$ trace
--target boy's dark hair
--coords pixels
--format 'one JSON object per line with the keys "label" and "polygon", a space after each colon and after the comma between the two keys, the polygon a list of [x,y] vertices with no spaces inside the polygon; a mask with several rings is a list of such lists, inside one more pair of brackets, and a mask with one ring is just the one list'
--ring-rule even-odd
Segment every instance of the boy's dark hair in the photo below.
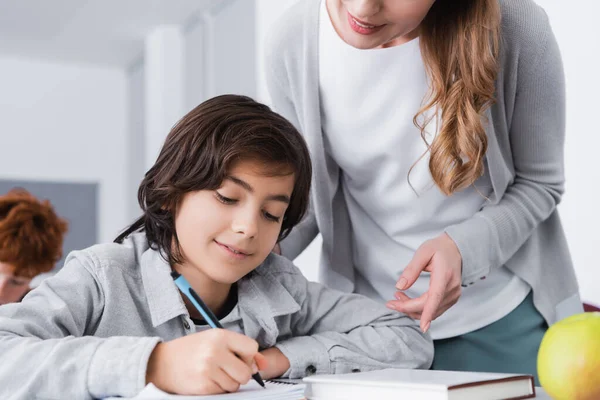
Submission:
{"label": "boy's dark hair", "polygon": [[219,189],[233,163],[244,160],[257,160],[273,166],[273,176],[295,174],[295,184],[288,208],[284,216],[278,241],[284,239],[302,218],[307,210],[312,171],[309,153],[303,138],[291,123],[268,107],[246,96],[232,95],[222,95],[205,101],[185,115],[173,128],[167,137],[155,163],[144,176],[138,191],[138,201],[144,214],[117,237],[114,242],[120,243],[133,232],[145,231],[150,247],[158,249],[171,265],[184,262],[175,228],[174,218],[178,205],[187,192]]}
{"label": "boy's dark hair", "polygon": [[12,265],[15,269],[14,274],[21,277],[32,278],[42,273],[50,271],[61,257],[63,240],[68,228],[67,221],[59,217],[48,200],[41,201],[24,189],[16,188],[0,197],[0,261]]}

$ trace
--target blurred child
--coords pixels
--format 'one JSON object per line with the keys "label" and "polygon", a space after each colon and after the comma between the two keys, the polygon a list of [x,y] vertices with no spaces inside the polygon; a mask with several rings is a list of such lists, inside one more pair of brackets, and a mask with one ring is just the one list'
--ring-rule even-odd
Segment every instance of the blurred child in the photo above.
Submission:
{"label": "blurred child", "polygon": [[[147,172],[137,192],[143,215],[111,244],[103,244],[70,254],[63,269],[32,292],[22,303],[0,308],[0,397],[82,398],[135,395],[150,381],[164,391],[180,394],[207,394],[237,391],[258,369],[265,379],[281,376],[298,378],[315,373],[340,373],[389,367],[428,368],[432,359],[432,342],[411,319],[362,296],[338,292],[306,280],[292,262],[271,252],[276,242],[285,237],[302,218],[308,206],[311,171],[309,152],[300,134],[285,118],[247,97],[228,95],[210,99],[189,112],[170,132],[154,166]],[[170,275],[172,271],[182,274],[227,329],[209,329],[197,310],[182,296]]]}
{"label": "blurred child", "polygon": [[19,301],[29,292],[31,280],[38,275],[50,271],[61,257],[63,240],[68,226],[67,222],[57,216],[49,201],[40,201],[24,189],[14,189],[0,197],[0,305]]}

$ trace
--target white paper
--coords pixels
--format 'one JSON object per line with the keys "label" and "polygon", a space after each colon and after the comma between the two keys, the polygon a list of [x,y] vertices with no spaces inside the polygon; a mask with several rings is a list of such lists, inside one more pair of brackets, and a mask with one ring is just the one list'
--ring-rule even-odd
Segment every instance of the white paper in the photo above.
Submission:
{"label": "white paper", "polygon": [[[192,400],[217,399],[221,400],[234,399],[262,399],[285,400],[297,400],[304,399],[304,393],[305,385],[301,384],[286,384],[270,382],[265,382],[265,388],[260,387],[255,381],[251,380],[248,384],[241,386],[238,392],[204,396],[190,396],[174,395],[164,392],[157,388],[153,384],[149,384],[137,395],[129,400],[162,400],[179,399]],[[110,398],[107,400],[123,400],[123,398]]]}

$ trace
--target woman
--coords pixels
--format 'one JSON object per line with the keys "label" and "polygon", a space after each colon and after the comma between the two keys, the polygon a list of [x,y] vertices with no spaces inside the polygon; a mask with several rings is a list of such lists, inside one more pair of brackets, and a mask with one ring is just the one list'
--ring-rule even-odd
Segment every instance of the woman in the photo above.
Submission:
{"label": "woman", "polygon": [[435,343],[434,369],[535,373],[537,350],[547,326],[582,309],[567,245],[556,208],[564,190],[563,155],[565,114],[563,71],[558,47],[544,11],[531,0],[305,0],[288,10],[270,36],[267,51],[267,81],[274,106],[300,129],[308,143],[314,163],[314,179],[311,213],[281,246],[282,255],[295,258],[320,231],[323,238],[320,275],[323,282],[339,289],[361,293],[387,303],[389,307],[419,319],[423,331],[430,331]]}

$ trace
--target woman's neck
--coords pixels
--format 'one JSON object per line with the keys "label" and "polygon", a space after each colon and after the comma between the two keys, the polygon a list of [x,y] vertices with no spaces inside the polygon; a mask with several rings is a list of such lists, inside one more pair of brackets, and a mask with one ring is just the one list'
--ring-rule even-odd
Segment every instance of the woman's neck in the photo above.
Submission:
{"label": "woman's neck", "polygon": [[407,43],[415,39],[419,36],[420,31],[418,27],[416,29],[408,33],[408,34],[397,37],[377,47],[380,48],[388,48],[402,45]]}

